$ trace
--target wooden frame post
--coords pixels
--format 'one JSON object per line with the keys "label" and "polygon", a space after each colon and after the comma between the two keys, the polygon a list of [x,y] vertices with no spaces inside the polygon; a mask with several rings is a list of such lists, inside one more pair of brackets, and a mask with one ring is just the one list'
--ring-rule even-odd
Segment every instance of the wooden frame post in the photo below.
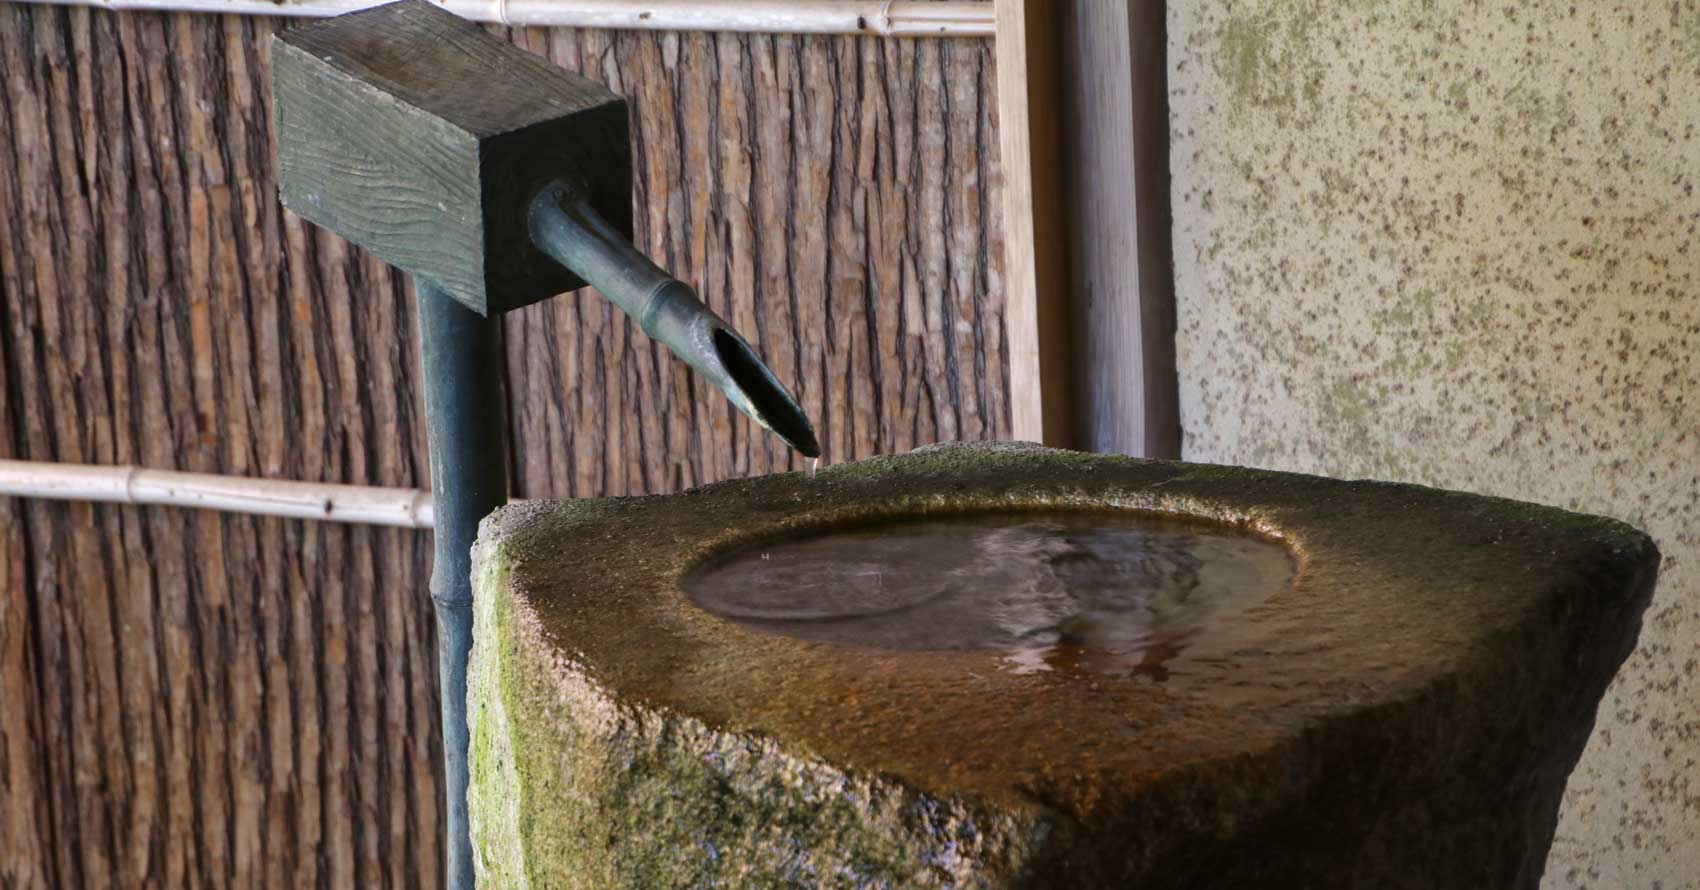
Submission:
{"label": "wooden frame post", "polygon": [[1009,348],[1011,424],[1014,438],[1063,447],[1076,446],[1067,302],[1069,289],[1064,197],[1059,19],[1048,3],[1019,0],[995,0],[1000,163],[1003,173],[1005,319]]}
{"label": "wooden frame post", "polygon": [[1175,324],[1169,202],[1164,4],[1158,0],[998,0],[996,6],[1000,143],[1004,173],[1006,324],[1009,331],[1012,421],[1014,437],[1068,447],[1160,458],[1179,457],[1180,433],[1174,342]]}

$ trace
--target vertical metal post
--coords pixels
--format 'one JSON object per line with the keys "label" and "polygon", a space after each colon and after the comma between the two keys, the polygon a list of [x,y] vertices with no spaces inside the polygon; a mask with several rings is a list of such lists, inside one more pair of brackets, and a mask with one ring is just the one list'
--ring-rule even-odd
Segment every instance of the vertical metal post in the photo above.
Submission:
{"label": "vertical metal post", "polygon": [[468,766],[467,665],[472,639],[472,601],[469,555],[481,520],[507,500],[505,429],[496,316],[480,316],[425,279],[415,277],[434,516],[434,563],[431,585],[438,626],[441,700],[447,798],[447,885],[454,890],[473,890],[474,873],[467,812]]}

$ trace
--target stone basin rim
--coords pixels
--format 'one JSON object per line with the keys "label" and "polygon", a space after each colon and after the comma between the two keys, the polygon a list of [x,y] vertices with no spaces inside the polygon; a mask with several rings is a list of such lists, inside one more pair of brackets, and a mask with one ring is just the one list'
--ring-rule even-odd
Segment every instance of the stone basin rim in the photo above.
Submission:
{"label": "stone basin rim", "polygon": [[[1388,858],[1393,876],[1475,859],[1443,845],[1411,846],[1387,808],[1450,825],[1508,862],[1540,862],[1566,774],[1578,756],[1603,688],[1632,647],[1660,558],[1650,539],[1622,522],[1524,503],[1415,486],[1063,452],[1017,444],[948,445],[824,470],[733,480],[674,495],[513,505],[487,519],[474,557],[480,592],[474,667],[484,679],[472,715],[526,765],[509,784],[492,784],[504,760],[493,760],[478,785],[494,794],[474,809],[510,826],[569,782],[596,801],[571,815],[597,844],[605,809],[640,818],[684,781],[752,796],[712,798],[713,804],[803,814],[840,788],[857,791],[846,818],[807,823],[866,834],[870,850],[912,850],[921,870],[941,824],[993,875],[1067,874],[1058,885],[1126,886],[1141,873],[1156,887],[1205,886],[1198,873],[1164,871],[1165,854],[1203,838],[1256,845],[1259,832],[1328,814],[1332,825]],[[1104,682],[1089,691],[1074,679],[1030,674],[971,688],[988,653],[867,653],[752,632],[695,605],[678,581],[707,557],[763,541],[878,521],[1020,510],[1136,513],[1200,523],[1278,544],[1295,558],[1292,582],[1267,599],[1253,656],[1202,664],[1206,674],[1179,684]],[[634,756],[649,758],[643,772],[574,770]],[[633,832],[602,863],[628,862],[649,835]],[[1543,777],[1533,799],[1502,780],[1532,770]],[[555,862],[553,840],[527,848],[527,862]],[[821,857],[845,848],[836,835],[812,843]],[[1530,824],[1496,816],[1536,808]],[[1133,860],[1109,855],[1141,837]],[[1266,863],[1271,875],[1297,865]]]}
{"label": "stone basin rim", "polygon": [[[1151,731],[1145,743],[1165,748],[1151,762],[1189,762],[1261,749],[1336,711],[1329,703],[1346,696],[1357,708],[1421,695],[1437,678],[1470,669],[1500,632],[1513,632],[1560,589],[1522,576],[1514,551],[1485,552],[1488,538],[1582,546],[1616,566],[1631,564],[1653,548],[1645,536],[1620,522],[1524,503],[1400,484],[1338,480],[1280,472],[1059,451],[1022,443],[947,444],[826,468],[813,480],[798,472],[720,482],[678,494],[510,505],[486,520],[477,550],[480,565],[524,564],[512,594],[583,680],[593,681],[635,706],[678,711],[729,731],[762,724],[728,702],[751,698],[726,685],[724,702],[685,694],[642,654],[651,645],[751,657],[775,670],[841,679],[892,655],[829,647],[742,627],[695,604],[679,583],[706,560],[763,541],[872,522],[1001,511],[1127,512],[1209,525],[1280,545],[1294,558],[1294,577],[1258,607],[1276,618],[1256,660],[1290,670],[1311,658],[1303,648],[1279,637],[1294,621],[1335,623],[1330,647],[1376,659],[1346,681],[1312,671],[1291,679],[1319,690],[1309,698],[1259,708],[1238,745],[1211,753],[1196,746],[1163,743],[1165,732]],[[569,601],[537,584],[543,574],[528,568],[552,563],[602,575],[596,589],[576,590]],[[970,672],[997,654],[910,652],[900,658],[948,676],[954,661]],[[1456,561],[1428,559],[1437,554],[1460,558],[1480,575],[1467,586],[1497,589],[1499,604],[1459,592]],[[1383,656],[1351,623],[1386,620],[1395,657]],[[1439,652],[1418,658],[1397,649],[1432,639]],[[1257,666],[1243,663],[1216,677],[1229,685]],[[622,622],[597,621],[598,609],[626,610]],[[1186,722],[1208,722],[1187,708],[1173,709]],[[1415,535],[1410,544],[1389,544],[1397,531]],[[1548,558],[1548,554],[1524,546],[1521,558]],[[776,738],[805,742],[779,727]],[[1616,557],[1599,553],[1608,541]]]}

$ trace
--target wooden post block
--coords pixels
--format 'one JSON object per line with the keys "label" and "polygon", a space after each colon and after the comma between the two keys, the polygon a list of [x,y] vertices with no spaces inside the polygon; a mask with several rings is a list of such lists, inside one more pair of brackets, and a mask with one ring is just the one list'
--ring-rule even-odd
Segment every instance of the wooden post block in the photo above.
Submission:
{"label": "wooden post block", "polygon": [[1181,441],[1174,345],[1175,319],[1168,196],[1165,4],[1151,0],[995,0],[1000,152],[1004,178],[1005,291],[1013,436],[1052,445],[1157,458],[1179,458]]}
{"label": "wooden post block", "polygon": [[480,315],[503,312],[584,284],[531,245],[525,207],[532,192],[554,176],[575,178],[603,217],[629,237],[631,229],[631,168],[626,103],[601,85],[565,71],[423,0],[407,0],[311,24],[273,38],[273,78],[280,186],[284,205],[402,269],[432,281]]}
{"label": "wooden post block", "polygon": [[996,0],[997,91],[1005,242],[1005,315],[1009,341],[1011,423],[1013,438],[1073,449],[1081,444],[1075,416],[1070,315],[1071,282],[1069,264],[1064,146],[1061,119],[1064,107],[1060,75],[1060,22],[1051,3],[1038,0]]}

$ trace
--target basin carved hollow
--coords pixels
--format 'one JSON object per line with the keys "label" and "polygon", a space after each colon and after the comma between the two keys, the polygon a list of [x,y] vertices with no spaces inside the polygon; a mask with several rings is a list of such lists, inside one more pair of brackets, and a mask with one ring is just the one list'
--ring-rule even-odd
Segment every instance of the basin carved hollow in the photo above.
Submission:
{"label": "basin carved hollow", "polygon": [[516,504],[487,519],[474,556],[478,603],[468,705],[472,736],[472,826],[480,887],[1536,887],[1564,791],[1609,680],[1633,646],[1659,560],[1649,538],[1622,523],[1528,504],[1409,486],[1093,455],[1006,444],[942,446],[806,473],[733,481],[671,496]]}

